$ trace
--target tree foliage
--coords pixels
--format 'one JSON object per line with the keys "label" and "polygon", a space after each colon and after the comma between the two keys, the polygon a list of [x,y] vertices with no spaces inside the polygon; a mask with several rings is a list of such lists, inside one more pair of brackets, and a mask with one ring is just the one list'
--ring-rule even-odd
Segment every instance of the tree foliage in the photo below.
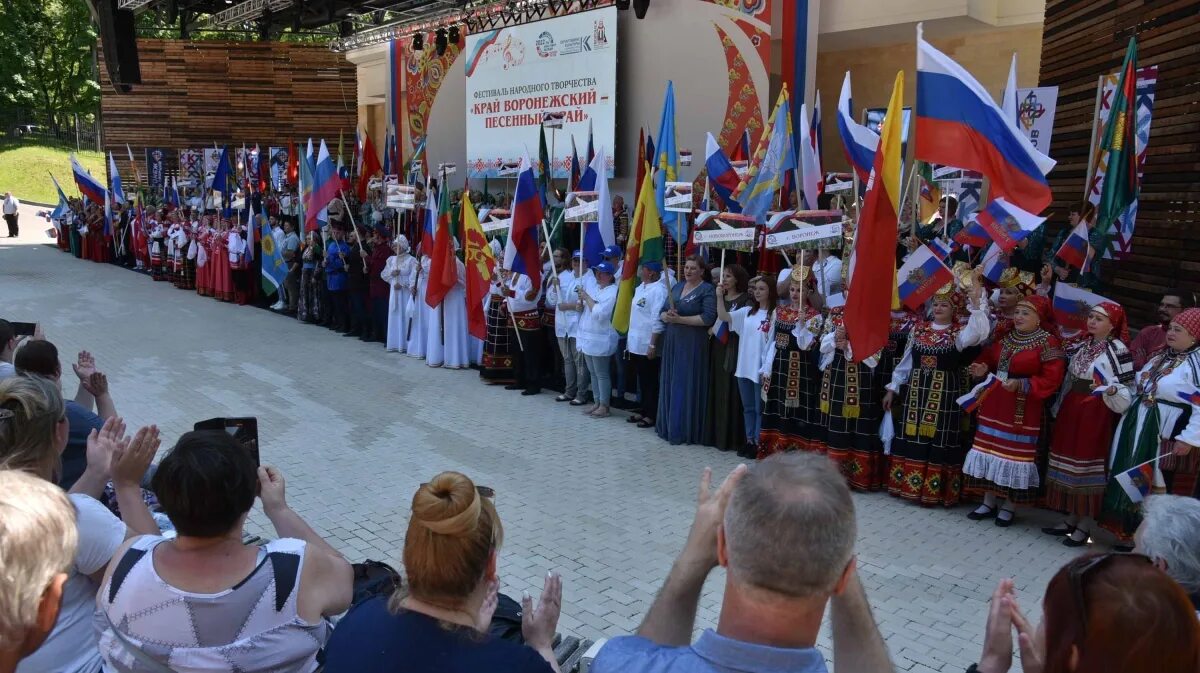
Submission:
{"label": "tree foliage", "polygon": [[93,50],[97,46],[95,26],[85,0],[3,0],[0,4],[0,80],[0,102],[4,107],[32,109],[56,128],[73,113],[93,114],[99,106],[99,85],[95,78]]}

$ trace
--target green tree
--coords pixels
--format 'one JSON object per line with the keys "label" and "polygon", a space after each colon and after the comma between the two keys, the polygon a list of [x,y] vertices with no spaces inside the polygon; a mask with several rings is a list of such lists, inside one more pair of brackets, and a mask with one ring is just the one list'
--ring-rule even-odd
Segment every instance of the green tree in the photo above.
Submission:
{"label": "green tree", "polygon": [[33,109],[57,129],[72,113],[94,114],[99,104],[99,86],[94,77],[92,53],[97,44],[93,21],[85,0],[3,0],[0,5],[0,101],[5,107]]}

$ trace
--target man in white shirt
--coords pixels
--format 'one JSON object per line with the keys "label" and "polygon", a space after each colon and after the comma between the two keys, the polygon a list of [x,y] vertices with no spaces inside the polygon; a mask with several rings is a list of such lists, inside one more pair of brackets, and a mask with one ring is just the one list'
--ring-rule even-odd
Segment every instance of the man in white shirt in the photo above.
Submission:
{"label": "man in white shirt", "polygon": [[9,192],[5,192],[2,208],[3,217],[7,225],[9,238],[16,238],[19,234],[18,222],[20,201]]}
{"label": "man in white shirt", "polygon": [[583,356],[577,349],[578,324],[580,317],[580,306],[575,288],[582,282],[583,275],[580,251],[575,251],[572,255],[571,268],[561,272],[551,281],[547,291],[546,307],[555,309],[555,336],[563,360],[564,378],[564,393],[554,399],[560,402],[569,402],[576,406],[588,404],[590,399],[590,379]]}

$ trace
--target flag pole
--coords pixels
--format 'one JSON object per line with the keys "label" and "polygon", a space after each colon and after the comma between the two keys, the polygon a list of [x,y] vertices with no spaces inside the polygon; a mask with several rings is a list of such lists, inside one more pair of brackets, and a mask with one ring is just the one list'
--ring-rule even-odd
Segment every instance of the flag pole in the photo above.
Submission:
{"label": "flag pole", "polygon": [[360,251],[360,255],[363,264],[364,272],[368,271],[366,253],[362,240],[362,236],[359,232],[359,228],[354,219],[347,201],[343,190],[339,188],[339,195],[341,196],[346,213],[350,220],[356,234],[356,237]]}

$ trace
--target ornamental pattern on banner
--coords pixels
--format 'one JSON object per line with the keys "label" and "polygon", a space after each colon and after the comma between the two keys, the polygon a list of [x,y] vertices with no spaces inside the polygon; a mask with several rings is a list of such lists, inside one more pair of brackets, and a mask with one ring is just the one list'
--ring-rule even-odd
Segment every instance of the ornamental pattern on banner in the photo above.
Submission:
{"label": "ornamental pattern on banner", "polygon": [[412,50],[411,43],[404,45],[405,94],[408,119],[408,148],[415,148],[426,134],[433,105],[445,77],[462,50],[461,44],[448,44],[443,56],[438,56],[430,39],[421,52]]}

